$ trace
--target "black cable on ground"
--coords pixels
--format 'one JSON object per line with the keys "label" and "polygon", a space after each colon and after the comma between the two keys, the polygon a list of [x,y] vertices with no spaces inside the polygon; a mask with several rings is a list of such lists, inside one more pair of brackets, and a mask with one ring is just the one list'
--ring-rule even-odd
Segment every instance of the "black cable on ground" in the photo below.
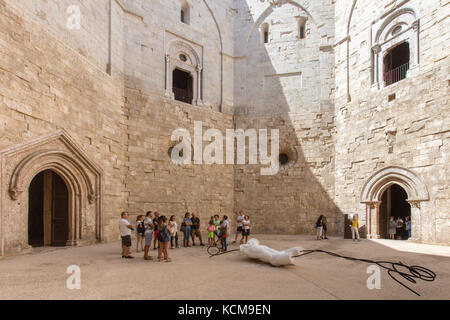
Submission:
{"label": "black cable on ground", "polygon": [[[293,257],[294,258],[302,257],[303,256],[314,253],[322,253],[327,254],[331,256],[348,260],[353,261],[358,261],[373,264],[387,270],[389,276],[395,281],[418,296],[420,296],[420,294],[409,287],[398,279],[394,277],[395,273],[399,275],[408,281],[412,283],[417,283],[416,279],[417,279],[429,282],[435,281],[436,275],[433,271],[427,268],[420,266],[408,266],[401,262],[379,261],[367,259],[363,259],[350,257],[341,255],[335,253],[322,250],[303,250],[304,253]],[[400,269],[403,268],[403,271]]]}
{"label": "black cable on ground", "polygon": [[[403,278],[412,283],[417,283],[416,279],[431,282],[435,281],[437,275],[431,270],[421,266],[408,266],[401,262],[380,261],[350,257],[323,250],[303,250],[301,255],[293,256],[293,258],[297,258],[314,253],[323,253],[335,257],[353,261],[357,261],[376,265],[383,269],[387,270],[389,276],[395,281],[418,296],[420,296],[420,294],[409,287],[398,279],[394,277],[395,274],[399,275]],[[221,252],[219,248],[215,246],[207,247],[207,250],[210,258],[221,255],[238,251],[241,249],[236,249],[224,252]]]}

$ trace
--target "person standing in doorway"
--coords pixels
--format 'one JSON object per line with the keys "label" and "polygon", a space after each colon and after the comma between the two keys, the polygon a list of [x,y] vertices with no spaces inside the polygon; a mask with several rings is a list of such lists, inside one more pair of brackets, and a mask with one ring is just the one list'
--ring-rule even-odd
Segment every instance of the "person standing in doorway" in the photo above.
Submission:
{"label": "person standing in doorway", "polygon": [[392,216],[390,217],[389,226],[389,237],[391,240],[395,240],[396,232],[396,222],[394,216]]}
{"label": "person standing in doorway", "polygon": [[127,212],[122,212],[121,215],[121,219],[119,225],[120,232],[122,240],[122,258],[129,259],[134,259],[134,257],[130,256],[130,249],[132,245],[131,238],[131,231],[134,231],[134,229],[129,221],[128,222],[129,217],[129,213]]}
{"label": "person standing in doorway", "polygon": [[359,230],[359,226],[358,215],[355,214],[352,219],[351,223],[352,239],[354,243],[355,241],[355,237],[359,243],[360,241]]}
{"label": "person standing in doorway", "polygon": [[240,241],[242,244],[243,240],[243,222],[245,218],[245,216],[242,210],[241,210],[238,215],[237,220],[237,231],[235,237],[235,241],[234,239],[233,244],[236,243],[238,238],[239,234],[241,235],[241,239]]}
{"label": "person standing in doorway", "polygon": [[192,213],[192,217],[191,219],[192,223],[191,234],[193,246],[195,246],[195,237],[198,237],[200,241],[200,246],[204,246],[202,239],[200,228],[200,218],[194,213]]}
{"label": "person standing in doorway", "polygon": [[153,259],[149,254],[149,249],[150,251],[153,235],[153,231],[154,227],[153,222],[153,215],[152,211],[148,211],[144,220],[145,233],[144,234],[145,243],[144,250],[144,260],[153,260]]}
{"label": "person standing in doorway", "polygon": [[396,228],[397,238],[398,240],[402,240],[402,236],[403,226],[404,221],[400,218],[402,217],[398,217],[396,221]]}
{"label": "person standing in doorway", "polygon": [[411,219],[408,215],[406,218],[405,225],[406,230],[408,235],[408,239],[411,238]]}

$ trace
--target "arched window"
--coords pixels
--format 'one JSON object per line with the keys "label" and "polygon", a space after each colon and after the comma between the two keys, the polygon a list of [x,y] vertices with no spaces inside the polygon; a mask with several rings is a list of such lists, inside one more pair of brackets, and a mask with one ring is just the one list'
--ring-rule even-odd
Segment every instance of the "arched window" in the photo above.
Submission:
{"label": "arched window", "polygon": [[261,26],[261,35],[262,43],[269,43],[269,24],[267,23],[263,23]]}
{"label": "arched window", "polygon": [[404,7],[398,9],[388,16],[378,21],[372,25],[372,52],[373,69],[372,78],[373,85],[379,88],[389,86],[408,77],[418,69],[420,52],[419,47],[419,22],[415,9]]}
{"label": "arched window", "polygon": [[410,51],[408,42],[404,42],[401,44],[396,46],[388,51],[383,60],[384,67],[384,71],[383,78],[385,86],[388,86],[392,84],[402,80],[406,78],[407,72],[409,68],[410,60]]}

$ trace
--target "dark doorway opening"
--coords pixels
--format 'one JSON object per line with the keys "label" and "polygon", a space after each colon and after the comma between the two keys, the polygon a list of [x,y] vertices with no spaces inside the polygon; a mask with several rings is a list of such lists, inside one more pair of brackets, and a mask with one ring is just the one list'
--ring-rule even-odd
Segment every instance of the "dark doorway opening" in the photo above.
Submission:
{"label": "dark doorway opening", "polygon": [[183,71],[179,69],[175,69],[173,72],[173,91],[175,96],[175,100],[187,103],[192,104],[193,100],[193,79],[190,73]]}
{"label": "dark doorway opening", "polygon": [[410,54],[409,43],[405,42],[388,51],[388,52],[384,59],[384,81],[386,86],[393,84],[406,78],[409,68],[410,58]]}
{"label": "dark doorway opening", "polygon": [[390,238],[390,220],[392,216],[396,221],[398,217],[404,222],[400,228],[396,228],[395,239],[408,240],[408,233],[406,227],[406,220],[411,218],[411,207],[407,200],[408,196],[405,190],[398,185],[394,184],[385,191],[382,197],[382,202],[380,206],[379,217],[379,234],[381,238],[388,239]]}
{"label": "dark doorway opening", "polygon": [[29,203],[28,226],[28,233],[29,245],[35,247],[48,246],[66,246],[69,235],[69,193],[65,182],[60,176],[51,170],[47,170],[36,175],[32,181],[29,188]]}

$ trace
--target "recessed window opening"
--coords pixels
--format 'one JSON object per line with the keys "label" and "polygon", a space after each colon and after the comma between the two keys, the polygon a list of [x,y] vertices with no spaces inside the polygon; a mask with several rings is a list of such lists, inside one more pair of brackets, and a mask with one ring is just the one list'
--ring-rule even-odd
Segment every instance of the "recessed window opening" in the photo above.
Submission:
{"label": "recessed window opening", "polygon": [[283,153],[279,155],[279,161],[280,165],[284,166],[285,165],[289,163],[289,156],[287,154]]}
{"label": "recessed window opening", "polygon": [[179,57],[180,60],[184,62],[188,61],[187,60],[187,59],[186,55],[182,54],[180,54]]}
{"label": "recessed window opening", "polygon": [[183,71],[179,69],[175,69],[173,72],[173,91],[175,96],[175,100],[187,103],[192,104],[193,100],[193,79],[190,73]]}
{"label": "recessed window opening", "polygon": [[186,24],[190,24],[190,10],[189,5],[185,2],[184,2],[180,11],[180,20],[181,22]]}
{"label": "recessed window opening", "polygon": [[388,52],[384,59],[384,78],[385,86],[388,86],[392,84],[402,80],[406,78],[409,69],[410,59],[410,54],[409,43],[405,42],[388,51]]}
{"label": "recessed window opening", "polygon": [[262,37],[263,43],[269,43],[269,27],[268,23],[264,23],[262,26],[262,30],[261,28],[262,33]]}
{"label": "recessed window opening", "polygon": [[399,25],[393,29],[392,34],[394,36],[402,32],[402,28],[403,29],[401,25]]}
{"label": "recessed window opening", "polygon": [[306,21],[303,19],[301,19],[298,24],[298,38],[301,39],[305,39],[306,37]]}

